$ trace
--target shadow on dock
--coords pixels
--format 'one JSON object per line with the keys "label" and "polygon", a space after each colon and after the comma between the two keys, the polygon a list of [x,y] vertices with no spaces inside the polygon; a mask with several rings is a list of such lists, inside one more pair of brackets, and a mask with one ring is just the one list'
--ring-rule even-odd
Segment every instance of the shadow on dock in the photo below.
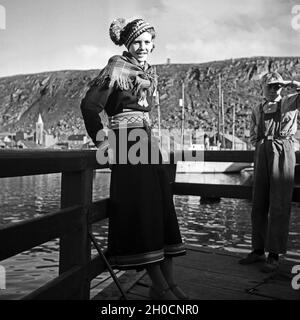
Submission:
{"label": "shadow on dock", "polygon": [[[178,280],[178,284],[187,292],[192,300],[300,300],[300,291],[292,289],[291,282],[293,276],[291,272],[294,263],[283,260],[277,273],[269,274],[265,274],[260,271],[262,263],[246,266],[242,266],[237,263],[241,256],[235,253],[188,246],[187,255],[174,259],[175,265],[175,276]],[[148,293],[150,281],[145,272],[128,271],[121,276],[120,280],[127,294],[128,300],[149,300]],[[115,284],[112,283],[106,288],[94,297],[93,300],[120,300],[121,296]]]}

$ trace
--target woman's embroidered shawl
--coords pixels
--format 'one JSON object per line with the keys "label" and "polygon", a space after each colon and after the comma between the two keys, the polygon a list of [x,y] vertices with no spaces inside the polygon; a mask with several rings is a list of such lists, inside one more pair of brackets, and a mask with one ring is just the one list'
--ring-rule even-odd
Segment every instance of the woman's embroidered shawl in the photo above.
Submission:
{"label": "woman's embroidered shawl", "polygon": [[139,97],[143,97],[146,90],[151,96],[156,91],[157,87],[157,78],[156,71],[153,67],[146,63],[144,69],[131,54],[127,52],[123,52],[122,56],[118,55],[114,56],[109,59],[108,63],[105,68],[101,70],[101,71],[97,77],[91,81],[90,86],[107,87],[113,87],[118,88],[122,90],[130,90]]}

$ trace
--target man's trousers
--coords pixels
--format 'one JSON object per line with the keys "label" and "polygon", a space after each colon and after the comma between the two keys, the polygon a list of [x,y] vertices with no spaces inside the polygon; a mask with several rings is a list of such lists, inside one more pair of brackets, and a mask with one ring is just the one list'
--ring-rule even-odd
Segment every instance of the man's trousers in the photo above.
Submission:
{"label": "man's trousers", "polygon": [[263,249],[268,252],[272,252],[278,254],[286,252],[287,240],[288,239],[291,204],[294,183],[295,155],[293,141],[288,139],[265,140],[258,142],[255,153],[255,164],[253,190],[253,203],[251,216],[252,220],[252,245],[253,249]]}

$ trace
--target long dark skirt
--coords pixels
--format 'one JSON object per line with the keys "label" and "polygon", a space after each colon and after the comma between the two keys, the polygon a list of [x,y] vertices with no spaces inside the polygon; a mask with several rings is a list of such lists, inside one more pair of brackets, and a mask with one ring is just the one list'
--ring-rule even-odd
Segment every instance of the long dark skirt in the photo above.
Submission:
{"label": "long dark skirt", "polygon": [[[149,264],[161,261],[166,257],[171,257],[185,254],[185,249],[181,237],[175,210],[173,200],[169,178],[165,165],[161,164],[129,164],[114,164],[112,168],[110,191],[109,225],[108,246],[108,257],[112,266],[121,269],[142,269]],[[128,150],[135,143],[131,141],[128,145]],[[151,147],[149,141],[147,142],[150,151]]]}

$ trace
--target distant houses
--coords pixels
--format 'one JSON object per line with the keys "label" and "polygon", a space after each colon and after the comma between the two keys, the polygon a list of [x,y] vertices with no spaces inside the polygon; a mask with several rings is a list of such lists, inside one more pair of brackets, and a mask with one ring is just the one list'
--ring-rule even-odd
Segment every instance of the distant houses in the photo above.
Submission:
{"label": "distant houses", "polygon": [[41,114],[39,114],[38,119],[36,123],[36,128],[34,136],[35,143],[40,146],[46,148],[48,148],[55,145],[58,141],[58,138],[53,135],[48,133],[44,128],[44,122],[43,122]]}
{"label": "distant houses", "polygon": [[[67,135],[65,133],[64,137],[59,140],[58,137],[48,133],[44,128],[41,117],[39,116],[36,127],[37,131],[31,133],[25,132],[20,130],[14,133],[8,132],[0,132],[0,149],[9,149],[13,148],[24,149],[42,149],[46,148],[51,149],[96,149],[95,145],[87,135],[83,133]],[[219,136],[220,140],[218,142],[218,134],[200,132],[194,137],[191,130],[186,130],[183,141],[183,148],[193,150],[193,149],[212,150],[246,150],[253,149],[248,140],[244,141],[239,138],[228,133],[224,134],[220,132]],[[181,148],[181,134],[169,137],[170,144],[173,146],[177,145],[176,150]],[[298,130],[294,138],[294,142],[295,151],[300,151],[300,130]],[[159,133],[158,129],[154,129],[153,132],[154,136],[158,137]],[[208,147],[205,144],[205,136],[207,137]],[[169,140],[166,137],[162,139],[165,143]],[[175,131],[180,133],[180,130]]]}
{"label": "distant houses", "polygon": [[6,148],[6,144],[2,141],[0,139],[0,149],[2,149]]}
{"label": "distant houses", "polygon": [[[170,131],[171,135],[169,138],[170,142],[176,150],[180,149],[182,147],[187,150],[237,150],[249,150],[250,146],[249,142],[241,140],[241,139],[231,134],[226,134],[220,133],[219,135],[216,133],[206,133],[202,130],[195,131],[190,129],[185,129],[183,137],[180,130],[174,131],[175,132]],[[164,137],[165,131],[162,131],[162,141],[168,142],[168,137]],[[158,129],[154,129],[154,135],[159,138],[159,133]],[[219,137],[220,141],[217,141]]]}
{"label": "distant houses", "polygon": [[24,132],[20,130],[21,131],[17,131],[15,135],[15,140],[16,142],[21,140],[25,140],[25,139],[27,136],[28,135]]}
{"label": "distant houses", "polygon": [[8,133],[0,133],[0,149],[9,149],[13,148],[22,149],[76,149],[90,149],[94,147],[94,145],[88,137],[84,134],[73,134],[67,137],[67,141],[58,141],[58,138],[52,135],[45,132],[45,131],[37,137],[38,133],[34,132],[33,135],[29,135],[21,131],[14,134]]}
{"label": "distant houses", "polygon": [[240,150],[247,150],[248,148],[248,146],[247,142],[244,141],[237,137],[227,133],[220,133],[220,139],[221,145],[223,149]]}
{"label": "distant houses", "polygon": [[33,141],[20,140],[16,143],[16,147],[20,149],[41,149],[41,146],[37,144]]}
{"label": "distant houses", "polygon": [[80,149],[85,145],[87,144],[89,139],[88,138],[85,134],[73,134],[68,137],[68,140],[69,148],[74,149]]}
{"label": "distant houses", "polygon": [[[36,124],[34,132],[25,132],[21,130],[14,132],[0,132],[0,149],[14,148],[25,149],[37,149],[41,148],[58,149],[92,149],[96,147],[88,136],[84,133],[73,134],[69,135],[65,134],[60,134],[60,139],[56,136],[47,132],[44,128],[44,123],[41,114],[39,114]],[[224,134],[220,132],[219,135],[216,133],[209,133],[205,134],[204,131],[198,130],[197,135],[193,137],[193,130],[186,130],[183,139],[183,147],[187,149],[193,148],[207,150],[218,150],[222,149],[233,150],[246,150],[253,149],[250,144],[247,136],[245,141],[231,134],[227,133]],[[176,149],[182,145],[182,138],[178,129],[177,131],[179,134],[171,137],[171,144],[175,144],[178,145]],[[295,149],[296,151],[300,150],[300,130],[298,130],[295,136]],[[158,129],[153,129],[154,136],[158,137],[159,133]],[[208,148],[204,145],[205,135],[207,139]]]}
{"label": "distant houses", "polygon": [[7,132],[3,132],[1,133],[0,134],[0,147],[3,148],[11,148],[15,147],[15,134],[13,133]]}
{"label": "distant houses", "polygon": [[47,148],[54,146],[58,142],[58,138],[44,130],[44,123],[40,114],[36,123],[36,130],[30,133],[20,130],[14,133],[6,132],[0,133],[0,147],[3,148],[34,149]]}

